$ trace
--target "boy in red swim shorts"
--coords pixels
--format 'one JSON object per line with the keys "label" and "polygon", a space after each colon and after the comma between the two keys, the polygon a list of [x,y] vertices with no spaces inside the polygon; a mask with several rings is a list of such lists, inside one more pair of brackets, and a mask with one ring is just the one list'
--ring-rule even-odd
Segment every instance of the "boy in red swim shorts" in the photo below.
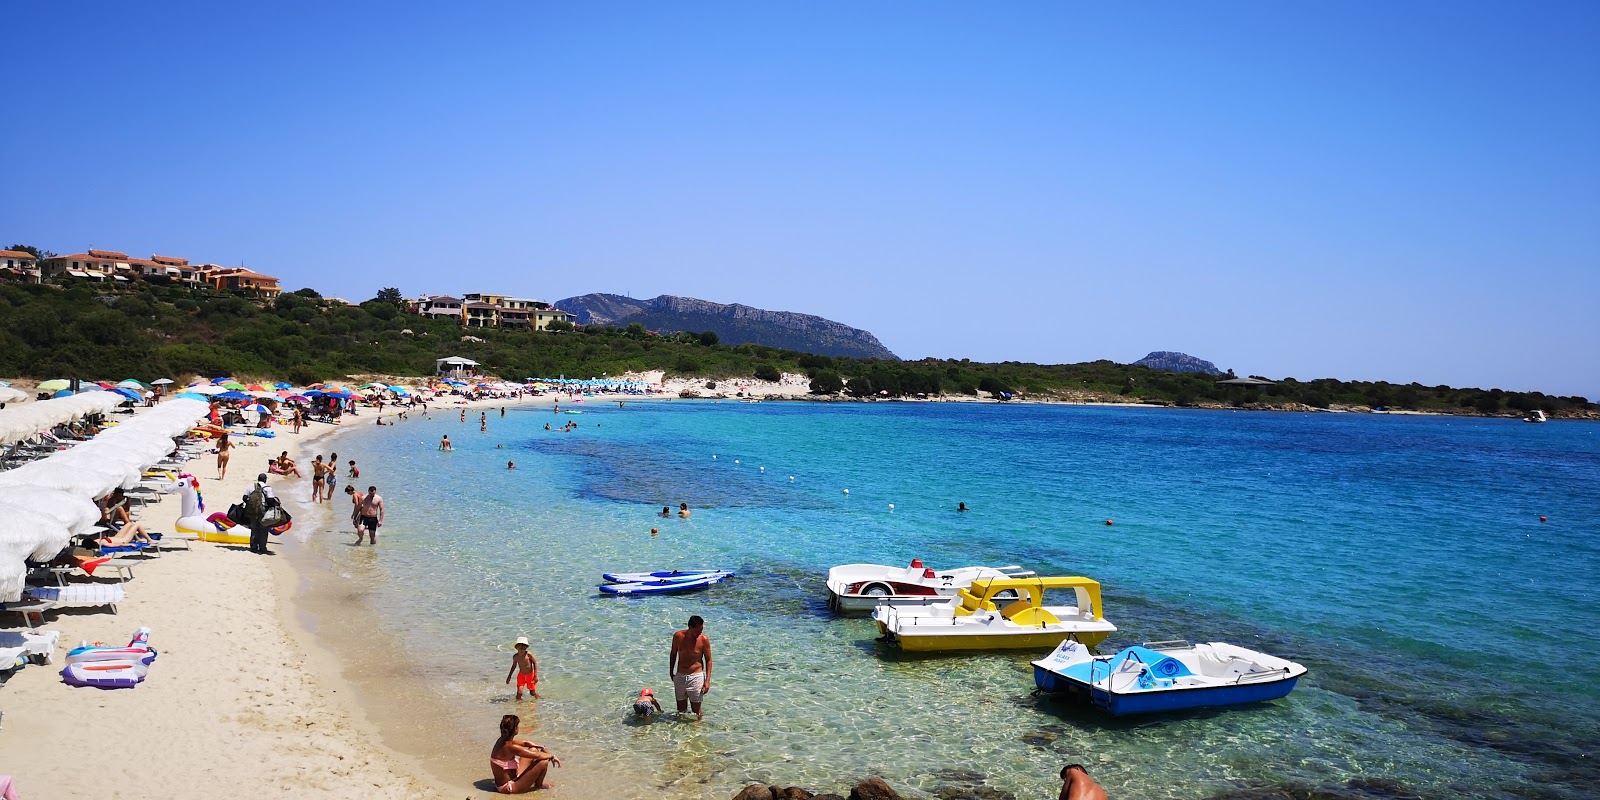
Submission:
{"label": "boy in red swim shorts", "polygon": [[537,660],[529,650],[529,641],[526,636],[518,638],[515,642],[516,653],[513,657],[513,662],[505,683],[510,684],[513,674],[517,675],[516,700],[522,700],[524,687],[533,698],[540,698],[536,691],[538,676]]}

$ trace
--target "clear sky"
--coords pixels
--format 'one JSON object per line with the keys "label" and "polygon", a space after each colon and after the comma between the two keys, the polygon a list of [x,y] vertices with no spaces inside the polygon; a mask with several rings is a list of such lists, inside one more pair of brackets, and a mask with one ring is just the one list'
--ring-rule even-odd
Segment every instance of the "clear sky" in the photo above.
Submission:
{"label": "clear sky", "polygon": [[645,298],[664,293],[812,313],[871,330],[901,356],[1064,362],[1137,359],[1152,349],[1182,350],[1245,374],[1443,383],[1600,396],[1600,2],[1096,3],[809,2],[717,3],[3,3],[0,17],[9,40],[0,80],[9,115],[0,132],[0,238],[65,253],[95,247],[243,265],[353,301],[395,285],[407,294],[494,291],[551,299],[601,290]]}

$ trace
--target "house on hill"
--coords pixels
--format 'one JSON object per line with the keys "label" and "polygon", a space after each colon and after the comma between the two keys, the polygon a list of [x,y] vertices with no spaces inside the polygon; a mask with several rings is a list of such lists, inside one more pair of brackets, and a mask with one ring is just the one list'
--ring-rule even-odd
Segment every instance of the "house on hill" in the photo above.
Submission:
{"label": "house on hill", "polygon": [[97,282],[116,281],[128,281],[133,269],[129,256],[119,251],[90,249],[83,253],[57,256],[44,260],[40,266],[44,277],[56,277],[65,276]]}
{"label": "house on hill", "polygon": [[238,292],[257,299],[272,300],[282,293],[277,278],[252,271],[242,268],[218,268],[204,273],[204,279],[217,290]]}
{"label": "house on hill", "polygon": [[30,251],[0,250],[0,269],[6,270],[16,274],[20,280],[31,283],[38,283],[41,279],[41,272],[38,265],[38,260]]}

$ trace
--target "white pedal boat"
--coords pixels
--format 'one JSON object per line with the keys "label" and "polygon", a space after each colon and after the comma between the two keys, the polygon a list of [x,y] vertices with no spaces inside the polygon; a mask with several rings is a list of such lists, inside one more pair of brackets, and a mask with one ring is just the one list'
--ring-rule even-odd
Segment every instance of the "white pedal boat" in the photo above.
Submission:
{"label": "white pedal boat", "polygon": [[1016,565],[1001,567],[971,566],[941,572],[926,567],[920,559],[913,559],[909,566],[904,568],[873,564],[851,564],[836,566],[829,570],[827,581],[829,607],[839,612],[862,612],[871,610],[882,601],[926,601],[954,597],[959,590],[969,587],[973,581],[985,578],[1030,577],[1036,574]]}
{"label": "white pedal boat", "polygon": [[[1069,637],[1093,648],[1118,628],[1103,618],[1100,583],[1085,577],[982,578],[948,599],[912,604],[885,601],[875,608],[872,615],[884,637],[905,651],[925,651],[1054,648]],[[1046,590],[1072,590],[1076,596],[1076,605],[1045,606],[1044,599]]]}
{"label": "white pedal boat", "polygon": [[1221,642],[1191,644],[1184,641],[1150,643],[1124,649],[1111,656],[1097,656],[1078,642],[1065,641],[1050,655],[1033,663],[1036,684],[1041,690],[1083,701],[1117,716],[1259,702],[1287,696],[1307,670],[1303,665],[1264,653]]}

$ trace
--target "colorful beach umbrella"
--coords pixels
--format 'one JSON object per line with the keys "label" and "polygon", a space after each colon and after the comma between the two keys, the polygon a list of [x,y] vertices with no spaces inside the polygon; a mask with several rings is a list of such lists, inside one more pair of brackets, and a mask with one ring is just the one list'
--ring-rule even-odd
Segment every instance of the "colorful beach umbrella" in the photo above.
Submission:
{"label": "colorful beach umbrella", "polygon": [[245,390],[254,392],[259,391],[264,391],[265,387],[259,384],[251,384],[244,388]]}
{"label": "colorful beach umbrella", "polygon": [[291,395],[285,398],[285,402],[298,403],[309,403],[311,398],[301,395]]}
{"label": "colorful beach umbrella", "polygon": [[37,389],[42,392],[52,392],[67,389],[71,382],[66,379],[53,379],[42,382],[37,385]]}
{"label": "colorful beach umbrella", "polygon": [[271,413],[271,410],[265,406],[257,403],[244,406],[241,410],[259,413]]}
{"label": "colorful beach umbrella", "polygon": [[204,401],[209,401],[208,397],[204,395],[192,392],[180,392],[175,395],[176,398],[197,400]]}
{"label": "colorful beach umbrella", "polygon": [[161,378],[150,382],[154,385],[168,385],[174,383],[172,379]]}
{"label": "colorful beach umbrella", "polygon": [[52,397],[54,398],[71,397],[74,393],[70,390],[62,389],[53,393]]}
{"label": "colorful beach umbrella", "polygon": [[232,381],[231,377],[224,376],[212,378],[211,383],[215,385],[220,385]]}
{"label": "colorful beach umbrella", "polygon": [[274,388],[279,389],[292,389],[292,384],[285,382],[279,382],[274,384]]}
{"label": "colorful beach umbrella", "polygon": [[151,386],[135,379],[125,379],[117,384],[118,387],[125,387],[139,389],[149,389]]}
{"label": "colorful beach umbrella", "polygon": [[138,390],[128,387],[119,387],[110,390],[116,393],[135,401],[141,401],[144,399],[142,395]]}
{"label": "colorful beach umbrella", "polygon": [[237,391],[226,391],[215,396],[222,399],[233,400],[247,400],[252,399],[250,395]]}

